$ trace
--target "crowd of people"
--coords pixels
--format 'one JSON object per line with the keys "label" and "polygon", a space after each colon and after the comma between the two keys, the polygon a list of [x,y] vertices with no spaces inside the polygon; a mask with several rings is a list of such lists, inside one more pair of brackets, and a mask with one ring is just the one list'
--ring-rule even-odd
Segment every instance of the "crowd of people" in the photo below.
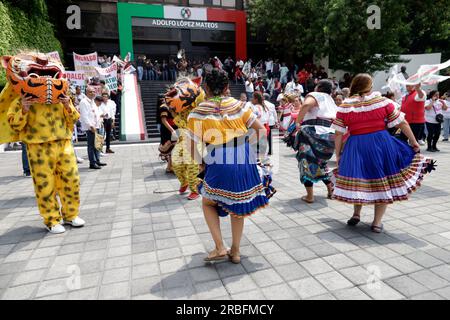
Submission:
{"label": "crowd of people", "polygon": [[[180,114],[169,105],[179,91],[173,90],[161,97],[160,113],[162,138],[160,147],[161,157],[168,162],[167,172],[171,173],[174,165],[171,161],[172,156],[179,158],[180,151],[172,147],[182,145],[185,153],[190,150],[189,165],[193,166],[192,184],[184,176],[192,170],[185,168],[181,176],[174,170],[180,182],[180,195],[193,186],[188,201],[202,195],[204,216],[215,244],[215,249],[208,254],[204,261],[229,259],[234,263],[240,263],[240,241],[243,231],[243,218],[253,214],[262,207],[268,205],[270,197],[276,192],[271,185],[271,173],[258,177],[256,163],[261,167],[270,166],[270,157],[273,153],[272,136],[280,129],[288,146],[296,151],[300,181],[307,194],[300,199],[308,204],[315,203],[314,184],[321,182],[326,186],[328,199],[335,199],[353,205],[354,210],[347,224],[353,226],[359,225],[362,205],[374,205],[374,217],[370,228],[373,233],[383,233],[383,218],[389,204],[408,199],[410,193],[418,187],[425,174],[435,169],[433,160],[420,152],[420,146],[415,135],[416,130],[408,124],[410,101],[422,105],[424,114],[431,107],[425,101],[419,85],[410,89],[401,106],[390,99],[373,90],[373,78],[367,74],[358,74],[351,81],[349,87],[341,89],[330,79],[322,79],[317,82],[313,90],[305,93],[297,77],[289,87],[287,82],[277,97],[278,107],[270,101],[271,95],[260,87],[249,95],[248,91],[241,94],[239,101],[230,97],[229,74],[226,69],[213,67],[207,71],[204,86],[207,100],[197,105],[192,96],[192,102],[195,106],[183,114],[182,131],[177,131]],[[224,245],[221,234],[219,217],[231,216],[232,236],[232,246],[229,251]],[[335,154],[337,167],[333,170],[329,170],[328,163]],[[207,156],[200,156],[198,143],[206,145]],[[400,130],[405,141],[394,136],[391,129]],[[257,156],[256,162],[247,161]]]}

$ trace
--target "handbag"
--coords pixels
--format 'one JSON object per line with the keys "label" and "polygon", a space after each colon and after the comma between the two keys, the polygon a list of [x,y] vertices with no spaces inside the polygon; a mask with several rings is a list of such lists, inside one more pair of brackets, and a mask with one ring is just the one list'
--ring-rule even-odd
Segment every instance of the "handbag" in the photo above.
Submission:
{"label": "handbag", "polygon": [[433,104],[433,109],[435,113],[436,114],[435,119],[438,123],[442,123],[444,122],[444,118],[443,114],[437,114],[436,110]]}
{"label": "handbag", "polygon": [[95,149],[99,151],[102,151],[104,143],[104,137],[101,135],[97,133],[95,133]]}

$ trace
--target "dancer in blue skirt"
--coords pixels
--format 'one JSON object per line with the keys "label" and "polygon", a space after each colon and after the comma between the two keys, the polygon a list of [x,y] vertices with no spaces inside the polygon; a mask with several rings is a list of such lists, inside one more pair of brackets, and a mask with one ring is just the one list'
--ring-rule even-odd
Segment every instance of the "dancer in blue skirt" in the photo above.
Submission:
{"label": "dancer in blue skirt", "polygon": [[[206,257],[204,261],[215,261],[229,258],[234,263],[240,263],[240,245],[244,224],[244,217],[248,217],[259,209],[268,205],[268,200],[273,193],[267,175],[261,174],[261,167],[257,165],[259,157],[264,161],[267,147],[266,130],[249,107],[240,101],[224,95],[228,89],[228,78],[226,72],[218,69],[214,69],[205,74],[205,89],[208,99],[193,110],[190,114],[188,120],[188,127],[191,144],[191,156],[200,163],[202,159],[196,147],[199,143],[206,145],[207,155],[204,159],[205,167],[199,191],[203,198],[203,207],[204,215],[215,244],[215,249]],[[224,244],[221,233],[219,216],[223,217],[231,215],[232,241],[231,251],[227,249]],[[256,149],[251,146],[248,140],[255,136],[249,135],[249,129],[255,129],[260,145],[261,156],[256,155]]]}
{"label": "dancer in blue skirt", "polygon": [[[375,210],[374,219],[370,229],[374,232],[379,233],[383,230],[382,218],[386,211],[387,205],[399,200],[407,200],[409,194],[419,186],[424,174],[432,170],[433,164],[431,160],[420,154],[420,147],[402,113],[395,108],[392,100],[382,97],[378,92],[372,92],[372,77],[367,74],[359,74],[353,79],[350,90],[351,94],[338,109],[332,128],[336,130],[335,144],[338,167],[334,172],[334,198],[354,205],[354,213],[348,224],[354,226],[359,223],[362,205],[375,204]],[[397,127],[408,137],[411,146],[389,135],[386,126],[390,128]],[[342,153],[342,137],[348,130],[350,134]]]}

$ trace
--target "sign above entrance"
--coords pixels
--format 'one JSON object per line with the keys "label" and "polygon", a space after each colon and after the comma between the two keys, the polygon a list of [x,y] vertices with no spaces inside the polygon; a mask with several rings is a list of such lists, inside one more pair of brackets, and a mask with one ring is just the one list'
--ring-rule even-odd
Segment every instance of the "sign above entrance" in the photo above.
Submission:
{"label": "sign above entrance", "polygon": [[172,6],[164,6],[164,18],[169,19],[180,19],[200,21],[207,21],[207,9],[205,8],[184,7]]}
{"label": "sign above entrance", "polygon": [[[214,8],[181,7],[150,4],[117,2],[117,10],[119,33],[120,49],[122,56],[130,51],[132,60],[134,59],[133,48],[133,25],[137,26],[133,22],[137,18],[141,18],[166,21],[173,20],[176,22],[169,22],[169,26],[164,26],[168,22],[154,22],[161,24],[159,28],[186,29],[190,29],[189,24],[183,24],[178,21],[189,22],[193,22],[193,27],[197,26],[202,30],[231,30],[228,24],[234,25],[235,45],[235,58],[245,60],[247,57],[247,34],[246,15],[245,11]],[[178,28],[170,25],[174,23],[179,26]],[[206,22],[209,24],[196,24],[199,22]],[[221,29],[214,29],[217,24]]]}
{"label": "sign above entrance", "polygon": [[148,27],[167,28],[186,29],[209,30],[231,31],[235,31],[235,24],[231,23],[201,21],[166,19],[144,18],[140,18],[132,17],[132,26],[139,27]]}

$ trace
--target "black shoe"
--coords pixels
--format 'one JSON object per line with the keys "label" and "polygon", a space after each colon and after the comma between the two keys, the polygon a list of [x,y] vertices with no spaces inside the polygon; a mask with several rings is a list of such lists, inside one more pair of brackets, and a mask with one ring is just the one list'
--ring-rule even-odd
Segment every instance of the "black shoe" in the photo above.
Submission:
{"label": "black shoe", "polygon": [[437,148],[435,147],[433,148],[434,152],[439,152],[441,151]]}
{"label": "black shoe", "polygon": [[435,150],[431,148],[427,148],[427,150],[425,151],[430,152],[437,152]]}
{"label": "black shoe", "polygon": [[97,161],[96,165],[101,167],[106,166],[108,165],[106,163],[98,162]]}
{"label": "black shoe", "polygon": [[95,164],[96,165],[91,165],[90,164],[89,169],[101,169],[101,167]]}

